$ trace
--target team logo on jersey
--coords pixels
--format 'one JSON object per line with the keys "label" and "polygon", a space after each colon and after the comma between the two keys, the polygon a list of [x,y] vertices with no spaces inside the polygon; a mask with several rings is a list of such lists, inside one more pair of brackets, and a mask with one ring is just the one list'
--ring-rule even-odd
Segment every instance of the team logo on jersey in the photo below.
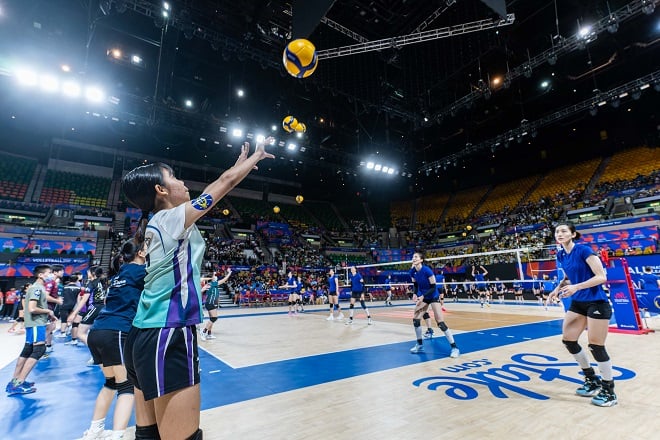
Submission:
{"label": "team logo on jersey", "polygon": [[36,289],[32,292],[32,296],[36,299],[38,300],[41,296],[42,292],[40,289]]}
{"label": "team logo on jersey", "polygon": [[191,201],[193,208],[201,211],[209,209],[213,205],[213,200],[211,195],[205,193],[200,195],[195,199]]}

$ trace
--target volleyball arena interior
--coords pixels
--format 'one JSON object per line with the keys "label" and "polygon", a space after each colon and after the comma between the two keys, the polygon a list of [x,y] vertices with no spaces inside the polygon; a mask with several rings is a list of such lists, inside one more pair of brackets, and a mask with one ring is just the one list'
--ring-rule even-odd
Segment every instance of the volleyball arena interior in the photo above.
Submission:
{"label": "volleyball arena interior", "polygon": [[[467,439],[533,436],[545,438],[649,438],[660,429],[651,401],[655,370],[647,360],[660,357],[656,331],[660,326],[660,52],[660,0],[244,0],[0,0],[0,357],[0,380],[7,381],[0,438],[25,439],[48,435],[64,439],[201,438],[338,438],[351,435],[420,439],[437,430],[437,414],[443,413],[442,435]],[[136,349],[139,338],[160,331],[158,351]],[[537,416],[562,413],[562,423]],[[142,400],[157,402],[153,415]],[[186,404],[166,417],[179,399]],[[141,386],[156,377],[153,390]],[[606,425],[595,413],[607,411]]]}

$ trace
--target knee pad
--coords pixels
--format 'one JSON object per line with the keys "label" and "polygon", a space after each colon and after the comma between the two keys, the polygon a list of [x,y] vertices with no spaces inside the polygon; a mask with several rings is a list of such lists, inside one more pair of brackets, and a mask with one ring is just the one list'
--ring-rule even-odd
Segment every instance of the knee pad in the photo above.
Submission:
{"label": "knee pad", "polygon": [[198,429],[195,433],[186,439],[187,440],[203,440],[203,433],[201,429]]}
{"label": "knee pad", "polygon": [[421,320],[419,319],[413,319],[413,323],[414,327],[420,327],[421,325]]}
{"label": "knee pad", "polygon": [[349,308],[352,309],[354,309],[354,304],[350,304]]}
{"label": "knee pad", "polygon": [[135,435],[135,440],[160,440],[158,429],[156,424],[152,425],[144,426],[136,426]]}
{"label": "knee pad", "polygon": [[28,344],[26,343],[22,351],[19,356],[19,357],[24,358],[29,358],[31,355],[33,351],[33,347],[34,348],[32,344]]}
{"label": "knee pad", "polygon": [[360,300],[361,307],[364,309],[366,308],[366,305],[364,300]]}
{"label": "knee pad", "polygon": [[40,344],[38,345],[34,345],[33,348],[31,355],[29,357],[33,359],[38,360],[42,357],[46,350],[46,346],[44,344]]}
{"label": "knee pad", "polygon": [[288,305],[291,306],[293,305],[293,302],[292,301],[288,301]]}
{"label": "knee pad", "polygon": [[128,394],[132,395],[134,394],[134,390],[133,383],[128,380],[123,381],[125,382],[117,383],[115,386],[116,391],[117,389],[118,396],[125,395],[123,394]]}
{"label": "knee pad", "polygon": [[299,299],[297,299],[296,302],[297,305],[300,305],[301,304],[301,300]]}
{"label": "knee pad", "polygon": [[604,346],[601,345],[589,344],[589,347],[594,358],[597,362],[605,362],[609,360],[610,360],[610,358]]}
{"label": "knee pad", "polygon": [[218,317],[212,316],[213,317],[209,317],[210,322],[215,323],[218,319]]}
{"label": "knee pad", "polygon": [[563,343],[571,354],[576,354],[580,352],[581,350],[581,346],[576,342],[578,341],[572,341],[562,340]]}
{"label": "knee pad", "polygon": [[338,304],[334,304],[333,306],[333,310],[339,310],[339,306]]}
{"label": "knee pad", "polygon": [[113,390],[115,390],[117,389],[116,385],[117,385],[114,377],[106,377],[105,380],[103,387]]}
{"label": "knee pad", "polygon": [[448,327],[444,321],[442,321],[438,323],[438,327],[444,332],[446,332],[448,329]]}
{"label": "knee pad", "polygon": [[425,312],[422,317],[425,320],[430,318],[430,316],[428,312]]}
{"label": "knee pad", "polygon": [[72,328],[76,328],[80,326],[78,325],[81,323],[76,322],[74,322],[71,324]]}

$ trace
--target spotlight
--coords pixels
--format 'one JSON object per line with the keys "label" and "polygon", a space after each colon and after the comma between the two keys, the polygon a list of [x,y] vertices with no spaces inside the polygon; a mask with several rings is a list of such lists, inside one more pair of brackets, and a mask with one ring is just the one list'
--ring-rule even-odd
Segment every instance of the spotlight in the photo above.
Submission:
{"label": "spotlight", "polygon": [[610,16],[606,27],[608,32],[612,34],[616,33],[618,31],[619,25],[618,21],[614,16]]}
{"label": "spotlight", "polygon": [[644,14],[649,15],[653,14],[655,7],[654,2],[651,0],[642,0],[642,11]]}

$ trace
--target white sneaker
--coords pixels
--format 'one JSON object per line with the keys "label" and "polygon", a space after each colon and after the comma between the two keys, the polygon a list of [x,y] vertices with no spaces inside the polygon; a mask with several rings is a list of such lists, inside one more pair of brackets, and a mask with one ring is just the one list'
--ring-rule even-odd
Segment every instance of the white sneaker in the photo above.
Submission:
{"label": "white sneaker", "polygon": [[208,336],[207,333],[202,331],[200,337],[203,341],[204,341],[208,340]]}
{"label": "white sneaker", "polygon": [[340,312],[338,316],[335,319],[340,321],[344,319],[344,314]]}
{"label": "white sneaker", "polygon": [[370,318],[368,318],[368,325],[372,325],[373,323],[372,319]]}
{"label": "white sneaker", "polygon": [[353,319],[348,319],[350,320],[346,321],[345,325],[352,325],[353,323]]}
{"label": "white sneaker", "polygon": [[423,345],[417,344],[416,343],[414,347],[410,349],[410,352],[414,354],[418,353],[422,353],[424,352],[424,348]]}
{"label": "white sneaker", "polygon": [[450,357],[453,358],[458,358],[460,354],[460,350],[456,347],[452,347],[454,348],[451,348]]}
{"label": "white sneaker", "polygon": [[48,353],[52,353],[54,350],[52,346],[48,347],[47,346],[45,352]]}
{"label": "white sneaker", "polygon": [[89,359],[86,364],[88,367],[92,367],[95,366],[94,360],[93,357]]}
{"label": "white sneaker", "polygon": [[110,430],[105,430],[96,432],[92,432],[88,430],[84,432],[83,437],[82,437],[76,440],[104,440],[111,439],[112,437],[112,431]]}
{"label": "white sneaker", "polygon": [[326,319],[328,321],[333,321],[334,319],[333,315],[329,315]]}
{"label": "white sneaker", "polygon": [[79,344],[78,341],[79,340],[73,340],[69,341],[63,344],[66,345],[77,346]]}
{"label": "white sneaker", "polygon": [[54,336],[54,337],[59,339],[64,338],[68,337],[67,336],[66,333],[60,333]]}
{"label": "white sneaker", "polygon": [[218,338],[214,335],[210,333],[206,333],[208,334],[206,335],[207,339],[212,340],[212,339],[216,339]]}

